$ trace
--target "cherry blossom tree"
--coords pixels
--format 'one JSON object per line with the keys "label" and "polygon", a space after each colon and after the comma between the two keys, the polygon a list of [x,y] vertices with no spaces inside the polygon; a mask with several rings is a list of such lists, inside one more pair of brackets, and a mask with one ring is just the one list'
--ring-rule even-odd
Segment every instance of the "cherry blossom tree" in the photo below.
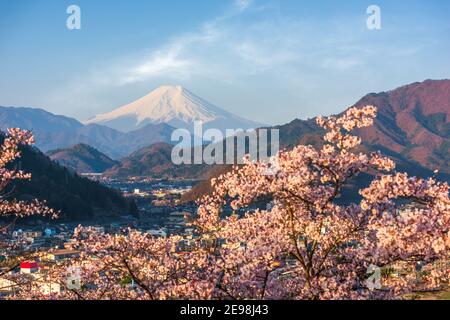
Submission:
{"label": "cherry blossom tree", "polygon": [[[235,169],[212,182],[214,192],[200,201],[199,216],[196,225],[203,234],[225,241],[227,245],[217,250],[215,264],[220,277],[213,295],[219,298],[247,299],[352,299],[399,298],[421,286],[425,288],[449,282],[449,252],[450,202],[448,196],[448,184],[429,179],[422,179],[395,172],[394,162],[378,153],[365,154],[353,151],[362,141],[350,133],[354,130],[372,125],[377,108],[369,106],[362,109],[351,108],[342,117],[318,118],[316,122],[326,130],[324,147],[318,150],[310,146],[298,146],[290,151],[281,151],[277,160],[270,163],[248,162],[244,167]],[[374,178],[368,187],[359,191],[360,200],[343,205],[340,199],[343,189],[362,173],[370,173]],[[260,199],[271,199],[271,205],[265,210],[244,210]],[[235,213],[225,218],[221,216],[228,203]],[[379,268],[381,279],[373,279],[367,272]],[[420,276],[414,271],[420,268]]]}
{"label": "cherry blossom tree", "polygon": [[[117,299],[140,300],[195,299],[206,299],[210,297],[214,279],[207,279],[208,274],[201,275],[200,269],[205,269],[207,261],[200,259],[197,253],[177,252],[177,247],[183,238],[176,236],[165,238],[158,238],[133,230],[127,230],[122,234],[111,235],[97,232],[91,228],[77,227],[75,234],[76,241],[73,245],[73,249],[80,250],[80,259],[63,261],[53,266],[44,278],[22,284],[15,298],[26,299],[67,299],[82,300]],[[48,293],[41,289],[48,284],[56,284],[60,288],[59,292]]]}
{"label": "cherry blossom tree", "polygon": [[[0,216],[5,222],[0,227],[0,233],[5,233],[10,232],[11,228],[14,224],[17,218],[22,218],[34,215],[45,215],[55,217],[58,213],[47,207],[44,202],[36,200],[29,202],[11,199],[13,194],[5,190],[9,184],[15,180],[27,180],[31,178],[31,174],[25,172],[21,170],[17,170],[11,163],[21,156],[20,147],[21,146],[34,144],[33,134],[29,131],[21,130],[17,128],[10,128],[5,134],[1,133],[3,142],[0,148]],[[12,243],[7,243],[0,241],[0,249],[4,250],[11,250],[22,244],[18,242]],[[0,276],[4,276],[11,270],[18,266],[14,264],[9,268],[0,272]]]}
{"label": "cherry blossom tree", "polygon": [[[196,231],[194,241],[196,245],[188,250],[179,247],[186,240],[181,237],[156,238],[131,230],[121,235],[99,234],[83,227],[77,230],[75,247],[83,252],[78,260],[60,263],[48,273],[52,280],[63,285],[66,290],[62,293],[46,295],[34,284],[18,295],[25,298],[100,299],[397,299],[415,291],[443,286],[449,282],[450,214],[449,188],[447,183],[438,182],[432,178],[424,179],[397,172],[393,161],[377,152],[368,154],[358,150],[362,140],[351,133],[356,129],[371,126],[376,115],[376,107],[369,106],[361,109],[352,108],[340,117],[318,118],[317,123],[325,129],[324,145],[318,149],[301,145],[281,152],[269,162],[253,162],[249,161],[212,181],[213,192],[199,199],[197,216],[191,222]],[[355,190],[355,180],[363,174],[373,177],[366,187],[358,191],[347,201],[341,198],[344,190]],[[80,286],[73,288],[67,282],[66,269],[71,266],[78,266]]]}

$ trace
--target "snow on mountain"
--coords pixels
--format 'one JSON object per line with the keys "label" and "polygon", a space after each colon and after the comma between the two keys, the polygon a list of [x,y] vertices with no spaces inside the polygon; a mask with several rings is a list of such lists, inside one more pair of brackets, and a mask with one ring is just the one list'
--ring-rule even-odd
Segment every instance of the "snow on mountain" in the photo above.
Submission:
{"label": "snow on mountain", "polygon": [[101,124],[125,132],[131,131],[144,126],[150,123],[154,124],[165,123],[177,128],[185,128],[192,131],[194,121],[203,121],[203,129],[213,128],[220,129],[223,133],[227,129],[248,129],[260,127],[262,124],[239,117],[219,108],[208,102],[186,89],[180,86],[161,86],[147,95],[131,103],[107,113],[99,115],[85,122],[85,124]]}

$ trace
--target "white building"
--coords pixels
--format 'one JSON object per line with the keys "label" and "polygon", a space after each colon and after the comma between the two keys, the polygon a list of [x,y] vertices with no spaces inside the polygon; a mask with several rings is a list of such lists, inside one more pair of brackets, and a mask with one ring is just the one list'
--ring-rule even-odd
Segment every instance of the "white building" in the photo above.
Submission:
{"label": "white building", "polygon": [[159,229],[150,229],[152,230],[148,230],[147,233],[155,237],[161,237],[166,238],[167,236],[167,232],[163,231],[165,230]]}

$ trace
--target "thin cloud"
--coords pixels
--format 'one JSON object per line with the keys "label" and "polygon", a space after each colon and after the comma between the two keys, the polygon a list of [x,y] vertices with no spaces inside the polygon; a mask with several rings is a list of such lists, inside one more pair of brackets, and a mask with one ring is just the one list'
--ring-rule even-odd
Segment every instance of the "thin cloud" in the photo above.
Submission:
{"label": "thin cloud", "polygon": [[[74,79],[70,85],[55,94],[61,104],[74,104],[78,97],[83,96],[92,111],[96,105],[104,110],[116,101],[109,92],[124,92],[135,98],[138,88],[150,89],[149,85],[164,83],[200,84],[205,87],[213,83],[234,88],[250,88],[256,80],[254,87],[261,86],[262,81],[288,90],[310,94],[324,84],[323,74],[331,81],[343,72],[357,72],[361,66],[368,67],[382,55],[394,59],[397,51],[389,43],[371,43],[364,31],[354,32],[358,25],[364,26],[364,20],[356,18],[318,24],[316,20],[300,19],[273,14],[273,10],[264,9],[269,2],[236,0],[220,15],[204,23],[196,29],[189,32],[183,32],[152,48],[107,62],[93,70]],[[406,52],[416,52],[415,48],[403,45],[402,50]],[[121,90],[112,90],[119,86]],[[89,99],[96,103],[89,104]],[[247,14],[252,16],[247,20]],[[102,98],[107,100],[101,103]]]}
{"label": "thin cloud", "polygon": [[253,2],[253,0],[235,0],[234,3],[234,4],[238,10],[242,12],[246,10],[249,6],[250,7]]}
{"label": "thin cloud", "polygon": [[187,74],[192,67],[192,61],[180,58],[179,49],[175,47],[171,47],[166,50],[157,51],[139,65],[130,67],[128,70],[124,70],[118,77],[117,82],[118,85],[126,85],[141,81],[149,78],[158,77],[170,73],[179,77],[183,77],[183,75]]}

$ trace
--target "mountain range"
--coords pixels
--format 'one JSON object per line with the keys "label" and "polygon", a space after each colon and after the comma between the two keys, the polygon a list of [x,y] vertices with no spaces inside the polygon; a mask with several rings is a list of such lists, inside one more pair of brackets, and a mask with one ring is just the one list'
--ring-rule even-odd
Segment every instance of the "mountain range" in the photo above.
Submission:
{"label": "mountain range", "polygon": [[89,125],[85,125],[75,119],[59,115],[56,115],[41,109],[28,108],[24,107],[0,107],[0,130],[5,130],[11,127],[17,127],[33,131],[36,141],[36,145],[41,151],[45,152],[57,149],[66,148],[81,143],[87,144],[94,147],[112,158],[116,159],[124,156],[142,147],[161,141],[170,142],[172,131],[175,129],[165,124],[153,125],[149,124],[135,131],[124,133],[111,128],[94,124]]}
{"label": "mountain range", "polygon": [[[428,80],[406,85],[390,91],[378,93],[370,93],[358,101],[354,106],[358,107],[373,105],[378,108],[378,113],[373,126],[362,129],[358,132],[362,139],[361,151],[379,151],[391,157],[397,164],[397,170],[407,172],[413,175],[424,177],[432,175],[443,181],[450,181],[450,80]],[[300,144],[319,146],[322,142],[321,138],[324,132],[316,123],[316,118],[305,120],[297,119],[287,124],[273,127],[279,129],[281,148],[288,149]],[[231,166],[214,166],[208,170],[202,171],[202,175],[208,178],[194,187],[191,192],[184,195],[184,201],[191,201],[210,191],[210,185],[209,180],[229,170]],[[200,169],[187,171],[194,173]]]}
{"label": "mountain range", "polygon": [[[171,163],[170,154],[171,147],[170,136],[174,128],[168,124],[189,127],[194,119],[203,119],[213,125],[220,117],[237,120],[233,124],[251,124],[239,122],[243,119],[225,113],[180,86],[164,86],[155,90],[145,97],[105,115],[99,116],[85,124],[73,119],[62,116],[57,116],[40,109],[18,108],[0,108],[0,129],[14,126],[34,130],[39,148],[44,151],[60,149],[49,153],[53,159],[79,172],[106,169],[106,176],[121,177],[136,175],[200,178],[208,176],[208,166],[176,166]],[[450,80],[428,80],[423,82],[410,84],[387,92],[371,93],[356,102],[354,106],[374,105],[378,107],[378,116],[373,127],[364,129],[359,132],[366,147],[375,150],[380,150],[402,161],[431,170],[438,170],[446,174],[450,174],[450,125],[449,121],[450,99]],[[315,118],[306,120],[297,119],[287,124],[273,127],[280,130],[280,143],[282,148],[289,148],[300,143],[305,144],[317,144],[323,131],[316,125]],[[133,131],[123,132],[106,126],[133,115]],[[88,156],[98,161],[95,165],[87,163],[86,154],[93,153],[92,149],[72,147],[79,143],[92,146],[104,155],[97,154]],[[111,158],[104,163],[100,159]],[[119,157],[121,162],[115,162]]]}
{"label": "mountain range", "polygon": [[[362,148],[368,151],[379,150],[393,158],[398,164],[399,169],[418,175],[432,175],[434,170],[440,170],[442,180],[450,178],[450,124],[449,120],[450,110],[450,80],[429,80],[419,83],[415,83],[385,92],[368,94],[353,105],[359,107],[367,105],[375,105],[378,109],[378,115],[375,121],[374,126],[360,130],[359,134],[362,138],[363,143]],[[210,178],[227,170],[227,166],[189,165],[176,166],[172,164],[169,157],[172,146],[162,143],[155,146],[141,149],[125,158],[117,165],[106,171],[105,175],[110,177],[143,176],[154,176],[163,175],[167,178],[179,178],[202,179]],[[305,120],[297,119],[287,124],[273,127],[280,130],[280,144],[281,148],[289,149],[298,144],[320,145],[323,131],[316,123],[316,118]]]}
{"label": "mountain range", "polygon": [[[201,179],[206,181],[198,185],[188,197],[194,198],[207,190],[209,184],[206,180],[230,169],[228,165],[174,165],[171,160],[172,145],[167,143],[174,128],[168,124],[142,118],[140,123],[136,117],[131,131],[124,132],[95,123],[83,123],[67,117],[54,115],[41,109],[0,107],[0,128],[17,127],[34,130],[39,150],[47,151],[55,163],[37,150],[24,151],[23,162],[27,164],[25,169],[33,173],[32,186],[27,186],[25,182],[16,189],[22,196],[27,194],[43,199],[50,199],[54,207],[69,211],[71,216],[90,215],[92,208],[112,208],[115,202],[121,211],[127,211],[128,204],[119,196],[78,176],[73,172],[97,172],[105,170],[104,176],[115,178],[125,178],[131,176],[145,176],[159,178]],[[390,91],[367,94],[353,106],[375,105],[379,111],[373,127],[360,130],[363,143],[361,147],[364,151],[380,150],[398,163],[399,170],[422,176],[432,175],[434,170],[439,170],[439,179],[450,180],[450,80],[429,80],[411,84]],[[286,124],[273,127],[280,130],[280,148],[289,149],[298,144],[320,145],[323,132],[314,119],[298,119]],[[185,99],[189,92],[181,87],[164,87],[166,94],[161,99],[162,113],[166,114],[169,107]],[[192,118],[187,117],[185,123],[177,125],[188,127]],[[176,107],[178,111],[189,114],[188,109]],[[72,210],[65,207],[67,203],[71,203]],[[56,162],[71,169],[61,168]],[[163,118],[170,122],[170,116]],[[205,111],[204,118],[210,114]],[[112,124],[107,121],[102,124]],[[121,157],[120,161],[114,160]]]}
{"label": "mountain range", "polygon": [[171,136],[176,127],[186,129],[193,133],[193,126],[195,121],[202,121],[204,130],[211,128],[220,129],[225,135],[225,129],[245,129],[261,127],[260,123],[244,119],[219,108],[209,103],[181,86],[161,86],[139,100],[103,115],[99,115],[90,120],[83,123],[75,119],[60,115],[56,115],[41,109],[21,107],[0,107],[0,131],[12,127],[17,127],[33,131],[37,142],[37,147],[44,152],[68,148],[81,143],[92,146],[112,159],[119,159],[139,149],[159,142],[172,143]]}
{"label": "mountain range", "polygon": [[145,96],[131,103],[104,114],[98,115],[84,123],[88,125],[95,124],[107,126],[125,132],[132,131],[149,124],[159,124],[164,123],[176,128],[182,128],[187,129],[193,134],[194,121],[201,121],[205,130],[210,128],[219,129],[225,134],[226,129],[255,129],[263,125],[260,123],[242,118],[220,108],[212,104],[186,89],[180,86],[161,86],[151,92]]}

